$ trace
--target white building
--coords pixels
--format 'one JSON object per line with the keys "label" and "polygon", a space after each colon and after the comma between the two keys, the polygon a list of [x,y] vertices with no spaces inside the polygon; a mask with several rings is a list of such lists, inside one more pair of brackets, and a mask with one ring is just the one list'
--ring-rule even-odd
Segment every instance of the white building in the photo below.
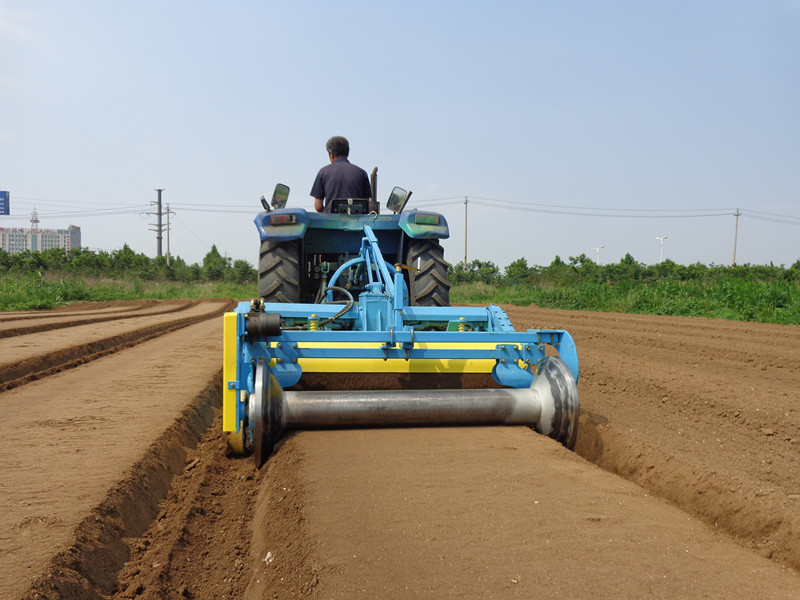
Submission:
{"label": "white building", "polygon": [[54,248],[62,248],[66,250],[81,248],[81,228],[71,224],[67,229],[39,229],[38,212],[34,209],[31,216],[31,228],[0,228],[0,249],[12,254],[27,250],[34,251],[42,251]]}

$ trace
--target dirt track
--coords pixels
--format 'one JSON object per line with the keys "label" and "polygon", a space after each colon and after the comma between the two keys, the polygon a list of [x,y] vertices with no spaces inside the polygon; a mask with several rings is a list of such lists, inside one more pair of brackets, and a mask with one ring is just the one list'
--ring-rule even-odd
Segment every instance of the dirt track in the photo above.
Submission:
{"label": "dirt track", "polygon": [[5,410],[0,439],[0,597],[58,598],[376,598],[591,598],[800,598],[800,328],[693,319],[602,314],[505,307],[516,328],[558,327],[573,333],[581,361],[581,427],[576,454],[525,428],[436,428],[295,433],[284,439],[264,469],[256,473],[250,460],[229,457],[212,410],[219,403],[221,332],[222,301],[202,303],[149,303],[76,307],[62,312],[0,314],[0,400]]}

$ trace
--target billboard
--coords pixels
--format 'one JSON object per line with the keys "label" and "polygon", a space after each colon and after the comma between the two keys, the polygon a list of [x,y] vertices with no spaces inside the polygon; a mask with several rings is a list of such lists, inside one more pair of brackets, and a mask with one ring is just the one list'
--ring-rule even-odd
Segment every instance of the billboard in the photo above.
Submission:
{"label": "billboard", "polygon": [[0,191],[0,215],[10,215],[10,193],[7,191]]}

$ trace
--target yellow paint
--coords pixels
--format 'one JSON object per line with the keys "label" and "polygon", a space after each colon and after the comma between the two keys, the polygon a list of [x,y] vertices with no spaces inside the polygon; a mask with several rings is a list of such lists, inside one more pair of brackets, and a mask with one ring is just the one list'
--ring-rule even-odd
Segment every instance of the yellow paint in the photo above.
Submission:
{"label": "yellow paint", "polygon": [[226,436],[228,441],[229,446],[234,454],[240,455],[244,454],[244,450],[245,446],[244,441],[244,430],[241,426],[239,432],[226,432]]}
{"label": "yellow paint", "polygon": [[236,417],[236,404],[238,400],[238,391],[229,387],[227,382],[237,380],[237,358],[236,354],[237,342],[237,314],[232,312],[224,313],[223,330],[223,388],[222,392],[223,408],[223,432],[235,432],[237,428]]}
{"label": "yellow paint", "polygon": [[[385,360],[377,358],[362,359],[326,358],[301,358],[299,362],[303,372],[328,372],[337,373],[364,372],[387,373],[490,373],[495,364],[495,359],[417,359],[407,361],[403,359],[393,359]],[[415,343],[415,349],[495,349],[495,343]],[[367,344],[355,342],[326,343],[321,342],[308,342],[299,344],[300,348],[381,348],[381,343]]]}

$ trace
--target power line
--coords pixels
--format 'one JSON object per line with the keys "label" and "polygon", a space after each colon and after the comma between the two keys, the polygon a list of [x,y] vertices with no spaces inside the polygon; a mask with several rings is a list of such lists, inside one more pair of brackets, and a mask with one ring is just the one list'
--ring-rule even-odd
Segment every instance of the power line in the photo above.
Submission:
{"label": "power line", "polygon": [[683,212],[681,213],[691,212],[728,211],[735,210],[731,208],[688,209],[649,209],[611,208],[578,206],[573,206],[558,204],[553,204],[526,202],[521,202],[498,199],[486,198],[471,196],[469,197],[488,202],[492,202],[514,206],[541,207],[557,208],[557,209],[602,211],[617,212]]}
{"label": "power line", "polygon": [[417,205],[421,205],[427,208],[446,206],[450,205],[463,204],[463,195],[460,199],[444,200],[435,201],[421,200],[410,200],[411,204]]}
{"label": "power line", "polygon": [[[729,216],[740,210],[740,216],[763,221],[792,225],[800,225],[800,216],[787,215],[748,209],[722,208],[696,209],[668,209],[612,208],[564,205],[544,203],[520,202],[491,198],[469,196],[471,204],[490,208],[573,216],[608,218],[701,218]],[[149,206],[136,204],[111,205],[101,202],[83,202],[79,204],[109,206],[105,208],[40,212],[40,217],[44,219],[65,219],[102,217],[132,214],[146,214]],[[189,203],[171,203],[172,208],[179,208],[183,212],[234,214],[256,214],[259,208],[250,204],[220,206],[219,204]],[[415,206],[432,208],[464,204],[464,196],[451,196],[428,199],[415,198],[410,202]],[[17,199],[39,202],[65,203],[63,201],[51,199],[16,196]],[[27,220],[27,216],[8,216],[3,220],[23,219]],[[68,201],[73,207],[76,202]]]}
{"label": "power line", "polygon": [[198,208],[191,208],[192,205],[182,206],[176,204],[172,204],[173,207],[178,206],[182,212],[216,213],[243,214],[255,214],[261,211],[257,210],[259,209],[253,208],[246,210],[233,210],[230,208],[218,208],[214,209]]}
{"label": "power line", "polygon": [[766,216],[784,218],[796,219],[800,220],[800,216],[783,215],[769,212],[759,211],[754,210],[750,209],[748,212]]}
{"label": "power line", "polygon": [[[695,218],[729,216],[740,209],[728,208],[696,209],[646,209],[612,208],[561,205],[541,203],[515,202],[504,200],[469,196],[471,202],[478,205],[487,207],[552,214],[562,214],[572,216],[583,216],[633,218]],[[788,224],[800,224],[800,216],[784,215],[747,209],[742,209],[740,215],[762,220]],[[451,201],[450,204],[463,203],[462,199]],[[417,202],[426,203],[423,198]],[[623,214],[605,214],[607,213],[625,213]]]}
{"label": "power line", "polygon": [[792,217],[772,218],[753,214],[749,211],[742,211],[742,216],[746,216],[756,220],[766,221],[771,222],[783,224],[800,226],[800,220],[785,220],[788,219],[800,219],[796,217]]}
{"label": "power line", "polygon": [[174,220],[178,222],[181,225],[208,249],[211,249],[212,244],[207,242],[201,238],[195,233],[194,228],[188,226],[177,214],[173,213],[174,215]]}
{"label": "power line", "polygon": [[96,202],[85,200],[76,200],[72,199],[68,200],[45,198],[37,198],[14,195],[14,199],[18,201],[21,200],[26,200],[32,202],[58,204],[68,204],[73,205],[77,204],[86,205],[102,205],[115,204],[112,202],[106,201]]}
{"label": "power line", "polygon": [[[147,210],[147,206],[137,206],[121,209],[103,209],[79,211],[49,212],[42,212],[37,210],[41,219],[63,219],[95,217],[122,215],[133,214],[137,214]],[[6,219],[28,220],[30,215],[15,215]]]}
{"label": "power line", "polygon": [[421,201],[428,202],[432,202],[443,201],[454,200],[459,202],[459,203],[463,200],[464,196],[452,196],[437,198],[426,198]]}
{"label": "power line", "polygon": [[[183,203],[177,202],[175,203],[171,203],[172,206],[181,208],[181,210],[185,210],[189,208],[202,207],[220,207],[220,203]],[[251,213],[253,211],[260,210],[260,205],[257,203],[248,203],[250,204],[236,205],[224,205],[228,208],[235,208],[250,209]]]}
{"label": "power line", "polygon": [[[729,216],[731,212],[721,212],[701,214],[682,213],[665,211],[670,214],[659,214],[659,211],[655,210],[646,214],[636,214],[635,210],[624,214],[610,214],[602,212],[594,212],[582,211],[576,207],[570,210],[557,210],[542,208],[532,205],[499,205],[477,200],[470,197],[473,204],[495,208],[499,208],[529,212],[575,216],[599,217],[604,218],[695,218]],[[614,211],[621,211],[624,209],[593,209],[596,211],[601,211],[605,210]]]}

